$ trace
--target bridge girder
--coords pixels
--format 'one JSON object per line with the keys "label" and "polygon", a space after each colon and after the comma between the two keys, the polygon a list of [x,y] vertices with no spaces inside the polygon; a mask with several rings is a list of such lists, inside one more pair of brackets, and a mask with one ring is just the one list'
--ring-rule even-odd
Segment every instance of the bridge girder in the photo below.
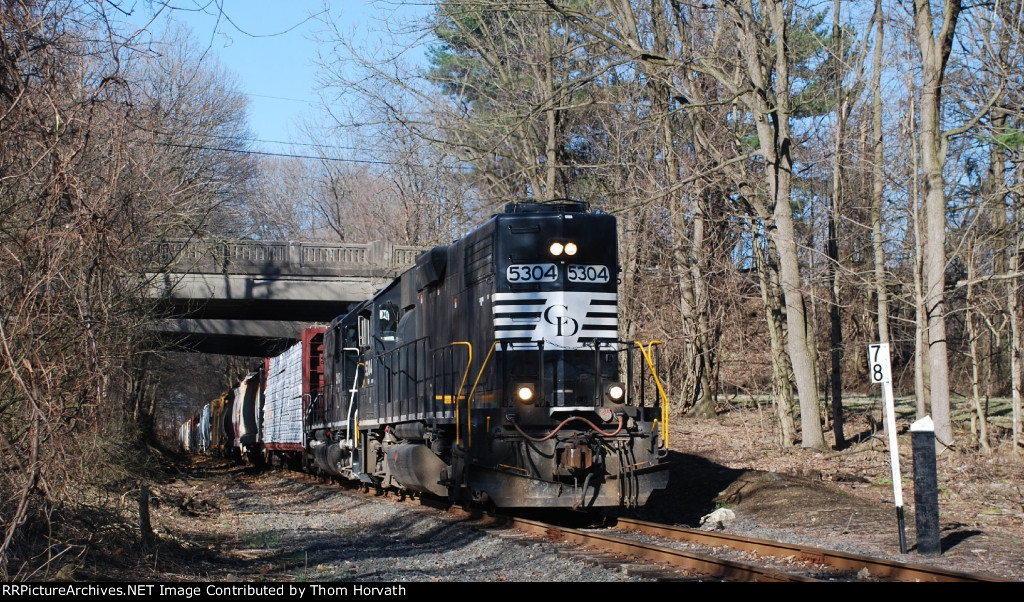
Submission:
{"label": "bridge girder", "polygon": [[276,355],[298,340],[302,329],[317,324],[323,325],[346,312],[351,305],[369,298],[379,287],[388,282],[387,278],[363,278],[347,276],[328,277],[270,276],[238,274],[160,274],[153,277],[153,296],[160,300],[159,307],[166,318],[155,329],[159,339],[183,350],[229,355],[260,357]]}

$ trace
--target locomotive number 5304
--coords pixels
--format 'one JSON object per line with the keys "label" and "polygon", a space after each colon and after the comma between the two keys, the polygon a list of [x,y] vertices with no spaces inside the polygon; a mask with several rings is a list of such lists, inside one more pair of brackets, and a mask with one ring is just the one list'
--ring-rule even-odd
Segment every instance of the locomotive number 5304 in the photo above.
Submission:
{"label": "locomotive number 5304", "polygon": [[607,266],[599,265],[569,265],[567,271],[567,277],[570,282],[605,283],[609,282],[609,270]]}
{"label": "locomotive number 5304", "polygon": [[545,264],[515,264],[508,266],[506,273],[506,277],[509,282],[557,282],[558,270],[554,264],[548,263]]}

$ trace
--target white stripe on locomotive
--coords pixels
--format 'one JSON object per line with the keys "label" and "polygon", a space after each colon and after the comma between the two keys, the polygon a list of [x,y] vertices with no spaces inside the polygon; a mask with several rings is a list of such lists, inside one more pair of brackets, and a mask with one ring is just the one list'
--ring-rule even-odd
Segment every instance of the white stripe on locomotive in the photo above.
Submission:
{"label": "white stripe on locomotive", "polygon": [[516,342],[515,349],[535,349],[539,340],[562,349],[581,349],[587,347],[590,341],[596,338],[613,340],[617,338],[618,321],[617,316],[617,293],[609,293],[570,291],[537,291],[527,292],[495,293],[492,300],[495,334],[496,340]]}

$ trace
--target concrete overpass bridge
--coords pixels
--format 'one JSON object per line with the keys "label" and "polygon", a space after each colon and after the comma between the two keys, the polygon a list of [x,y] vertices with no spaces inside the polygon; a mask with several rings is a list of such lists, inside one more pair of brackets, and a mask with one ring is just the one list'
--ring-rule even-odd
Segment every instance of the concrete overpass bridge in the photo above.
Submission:
{"label": "concrete overpass bridge", "polygon": [[296,242],[169,240],[154,245],[151,249],[152,262],[161,269],[149,274],[152,291],[166,317],[157,328],[160,337],[191,351],[258,357],[275,355],[297,340],[301,329],[316,324],[325,324],[346,311],[350,305],[366,299],[395,276],[414,264],[416,255],[425,248],[377,242],[366,244],[333,244]]}

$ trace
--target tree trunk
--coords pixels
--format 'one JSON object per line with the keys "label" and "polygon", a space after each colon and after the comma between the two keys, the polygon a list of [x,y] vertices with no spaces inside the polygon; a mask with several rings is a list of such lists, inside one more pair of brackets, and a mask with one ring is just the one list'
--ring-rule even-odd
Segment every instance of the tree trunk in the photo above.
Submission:
{"label": "tree trunk", "polygon": [[151,547],[155,540],[155,535],[152,529],[149,509],[150,495],[147,485],[141,485],[139,493],[138,504],[140,527],[140,535],[142,542],[145,547]]}
{"label": "tree trunk", "polygon": [[[546,166],[543,195],[545,199],[551,200],[560,196],[557,184],[558,160],[558,154],[557,150],[559,141],[557,126],[557,118],[555,86],[554,80],[555,60],[550,36],[541,33],[539,37],[543,50],[542,58],[547,61],[543,73],[543,88],[545,124],[545,160]],[[538,12],[535,16],[536,32],[544,32],[546,28],[546,15]]]}
{"label": "tree trunk", "polygon": [[872,101],[872,135],[873,149],[871,217],[872,243],[874,266],[874,283],[876,292],[878,337],[879,343],[889,344],[888,297],[882,227],[882,210],[884,199],[884,175],[883,170],[884,154],[882,120],[882,101],[881,78],[885,15],[882,9],[881,0],[875,0],[876,38],[873,52]]}
{"label": "tree trunk", "polygon": [[[921,418],[927,414],[931,404],[930,393],[929,366],[927,360],[927,317],[925,309],[924,266],[925,242],[927,237],[922,226],[922,207],[920,203],[918,147],[914,136],[916,119],[916,105],[912,92],[908,97],[909,108],[905,125],[906,138],[911,146],[910,152],[911,160],[907,179],[911,182],[908,209],[914,230],[913,285],[915,315],[914,350],[915,399],[916,417]],[[908,83],[908,90],[913,90],[913,83],[911,79]]]}
{"label": "tree trunk", "polygon": [[921,106],[919,134],[925,189],[925,210],[927,239],[925,249],[925,309],[927,318],[928,356],[932,419],[935,425],[936,444],[940,448],[953,444],[948,375],[948,358],[946,324],[945,277],[946,257],[945,249],[946,203],[943,172],[948,144],[941,129],[941,95],[944,72],[961,6],[959,0],[944,0],[942,28],[937,36],[932,35],[934,24],[930,0],[914,0],[915,33],[922,61]]}
{"label": "tree trunk", "polygon": [[[872,118],[871,122],[873,153],[872,174],[872,192],[870,214],[876,306],[878,341],[883,344],[890,344],[888,281],[885,266],[885,254],[883,244],[882,215],[884,200],[884,153],[882,115],[883,109],[881,83],[882,59],[884,44],[884,28],[885,16],[880,0],[875,0],[875,10],[874,15],[876,27],[875,46],[873,50],[872,99]],[[880,422],[884,421],[884,416],[880,416]]]}
{"label": "tree trunk", "polygon": [[[776,101],[774,108],[767,106],[762,97],[753,94],[751,101],[758,105],[753,112],[759,117],[755,122],[762,156],[765,162],[765,184],[772,210],[769,231],[779,255],[779,276],[786,312],[787,345],[800,405],[801,447],[819,449],[824,448],[824,436],[819,415],[820,410],[814,354],[815,336],[802,287],[791,198],[792,184],[791,140],[790,131],[789,59],[787,53],[787,26],[784,2],[777,0],[764,5],[773,38],[775,84],[765,81],[760,60],[762,43],[754,26],[741,29],[741,53],[746,60],[747,75],[758,90],[774,89]],[[744,0],[744,9],[752,18],[754,9],[751,0]]]}
{"label": "tree trunk", "polygon": [[987,414],[983,408],[980,392],[980,363],[978,355],[978,337],[973,308],[976,302],[974,292],[975,262],[974,253],[969,251],[967,256],[968,279],[965,320],[969,341],[969,348],[971,364],[971,387],[975,413],[972,419],[972,433],[975,437],[977,445],[988,454],[991,450],[988,439],[987,424]]}
{"label": "tree trunk", "polygon": [[773,372],[772,385],[772,398],[780,428],[779,443],[784,447],[792,447],[796,440],[796,431],[793,415],[792,369],[789,363],[789,356],[784,349],[785,331],[785,318],[779,291],[777,271],[769,261],[775,254],[771,246],[771,240],[755,233],[753,239],[753,254],[758,271],[760,290],[768,328]]}
{"label": "tree trunk", "polygon": [[[1010,337],[1011,377],[1012,433],[1013,450],[1015,454],[1020,454],[1020,446],[1024,438],[1022,434],[1022,369],[1022,349],[1024,345],[1020,324],[1020,318],[1019,293],[1020,287],[1018,279],[1014,278],[1007,281],[1007,308],[1009,313],[1011,333]],[[1013,240],[1013,245],[1010,250],[1008,266],[1010,273],[1017,273],[1021,266],[1021,243],[1019,235],[1014,235]],[[1020,212],[1015,208],[1014,213],[1019,216]]]}
{"label": "tree trunk", "polygon": [[[843,86],[842,69],[836,66],[833,84],[836,92],[836,124],[832,173],[832,203],[828,218],[828,266],[831,281],[830,318],[830,357],[831,361],[830,382],[833,431],[836,449],[844,449],[846,445],[843,427],[842,396],[842,331],[840,298],[841,288],[838,241],[838,223],[841,218],[843,182],[844,143],[848,111]],[[840,2],[835,0],[833,7],[833,43],[837,45],[833,60],[838,64],[841,55]]]}
{"label": "tree trunk", "polygon": [[694,324],[694,363],[697,373],[695,378],[698,389],[693,399],[692,415],[703,417],[715,417],[715,396],[712,390],[712,373],[714,368],[709,340],[711,330],[710,315],[710,296],[707,292],[707,281],[703,268],[707,265],[708,257],[706,242],[707,191],[702,190],[695,200],[697,207],[696,215],[700,217],[693,224],[693,246],[696,256],[689,267],[689,278],[692,285],[693,300],[692,305],[695,309]]}

